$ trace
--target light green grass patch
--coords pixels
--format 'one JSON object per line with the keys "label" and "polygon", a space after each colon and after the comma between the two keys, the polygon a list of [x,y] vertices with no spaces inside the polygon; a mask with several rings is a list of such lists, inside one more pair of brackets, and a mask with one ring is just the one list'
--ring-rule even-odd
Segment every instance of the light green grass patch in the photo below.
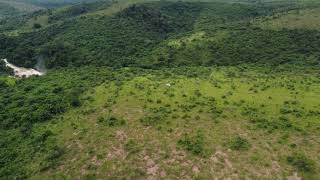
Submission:
{"label": "light green grass patch", "polygon": [[272,29],[276,30],[287,29],[300,29],[319,30],[320,28],[320,8],[315,8],[313,9],[293,10],[286,13],[278,14],[271,16],[272,17],[263,18],[254,23],[258,24],[257,25],[265,29]]}

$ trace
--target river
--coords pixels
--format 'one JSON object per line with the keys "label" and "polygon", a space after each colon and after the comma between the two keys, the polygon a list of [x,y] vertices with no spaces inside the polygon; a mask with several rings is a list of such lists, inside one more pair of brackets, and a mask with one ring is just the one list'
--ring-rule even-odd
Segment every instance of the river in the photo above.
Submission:
{"label": "river", "polygon": [[25,68],[16,66],[8,62],[7,59],[0,59],[5,62],[6,66],[14,70],[14,75],[17,77],[28,77],[36,75],[40,76],[45,74],[43,73],[45,72],[41,72],[37,70],[30,68]]}

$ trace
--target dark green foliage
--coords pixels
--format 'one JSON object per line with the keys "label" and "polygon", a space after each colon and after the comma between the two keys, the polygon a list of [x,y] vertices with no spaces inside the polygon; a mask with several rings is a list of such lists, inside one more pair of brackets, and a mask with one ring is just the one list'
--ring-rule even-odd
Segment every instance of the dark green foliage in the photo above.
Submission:
{"label": "dark green foliage", "polygon": [[42,55],[47,58],[46,65],[46,67],[50,68],[57,67],[66,67],[70,64],[75,63],[75,61],[81,61],[82,58],[81,57],[76,55],[73,51],[74,47],[69,44],[68,44],[60,42],[56,43],[50,44],[42,48]]}
{"label": "dark green foliage", "polygon": [[304,154],[300,153],[296,153],[291,156],[289,156],[287,157],[287,161],[290,165],[294,166],[298,170],[306,173],[315,171],[315,162],[314,162],[310,159],[305,156]]}
{"label": "dark green foliage", "polygon": [[4,89],[8,87],[7,83],[4,81],[0,80],[0,89]]}
{"label": "dark green foliage", "polygon": [[33,28],[35,29],[39,29],[43,26],[40,25],[42,24],[37,23],[33,24]]}
{"label": "dark green foliage", "polygon": [[74,18],[81,15],[94,11],[100,10],[109,7],[112,3],[109,1],[99,1],[101,2],[90,3],[88,2],[74,5],[64,9],[64,10],[52,13],[52,12],[49,13],[49,17],[48,19],[49,23],[56,23],[54,22],[65,20],[69,18]]}
{"label": "dark green foliage", "polygon": [[[160,3],[156,5],[151,4],[141,5],[135,5],[120,12],[114,16],[92,17],[85,17],[73,19],[69,19],[60,24],[51,26],[41,31],[24,34],[17,38],[18,46],[12,45],[6,53],[8,58],[12,62],[19,65],[30,66],[32,61],[35,64],[34,58],[40,55],[45,55],[47,59],[47,64],[49,68],[58,67],[63,67],[70,65],[82,66],[88,64],[105,65],[119,67],[133,65],[146,66],[137,61],[160,42],[168,38],[169,34],[176,34],[191,30],[192,25],[199,10],[196,5],[180,3]],[[187,19],[180,19],[186,17],[176,13],[177,9],[185,15],[189,14]],[[43,49],[35,54],[30,49]],[[197,10],[191,9],[196,8]]]}
{"label": "dark green foliage", "polygon": [[79,98],[80,97],[72,96],[71,101],[71,103],[70,103],[73,107],[77,107],[81,106],[81,102]]}
{"label": "dark green foliage", "polygon": [[52,161],[57,159],[63,155],[64,153],[64,149],[60,147],[56,146],[54,147],[53,147],[51,151],[49,153],[47,157],[48,160]]}
{"label": "dark green foliage", "polygon": [[107,79],[114,79],[113,74],[107,69],[85,68],[81,70],[70,69],[57,71],[42,77],[34,77],[26,79],[18,80],[15,85],[11,86],[1,85],[0,92],[0,173],[0,178],[6,177],[15,179],[24,177],[27,173],[25,168],[32,159],[35,154],[45,155],[48,162],[43,165],[43,169],[53,166],[55,160],[63,154],[63,147],[55,148],[54,141],[47,141],[55,135],[50,131],[46,130],[42,132],[34,131],[33,126],[39,123],[50,120],[71,108],[71,105],[76,105],[71,97],[78,99],[87,87],[95,86]]}
{"label": "dark green foliage", "polygon": [[29,47],[25,47],[23,48],[18,48],[13,50],[8,56],[8,61],[9,61],[14,64],[24,67],[28,67],[29,68],[33,67],[36,63],[37,61],[35,56],[35,52],[33,48]]}
{"label": "dark green foliage", "polygon": [[237,137],[232,138],[228,144],[229,144],[230,149],[235,150],[241,151],[248,150],[251,146],[251,145],[248,140],[245,139],[239,136],[235,136]]}
{"label": "dark green foliage", "polygon": [[[299,30],[284,30],[278,31],[264,30],[251,26],[250,20],[256,17],[270,14],[279,10],[283,11],[282,7],[267,5],[254,5],[219,3],[183,2],[152,2],[133,5],[112,16],[78,16],[89,12],[93,12],[108,7],[112,3],[81,4],[69,7],[65,10],[49,15],[52,22],[63,21],[59,23],[55,23],[36,32],[26,33],[14,38],[16,44],[7,45],[5,56],[12,62],[18,65],[30,67],[34,65],[38,56],[45,55],[48,68],[57,68],[69,66],[82,66],[90,64],[116,67],[135,66],[150,68],[197,65],[231,65],[245,63],[254,63],[271,65],[292,64],[315,65],[319,63],[319,31]],[[204,39],[181,43],[181,47],[177,48],[168,45],[166,40],[170,38],[178,38],[190,35],[201,30],[206,33]],[[206,39],[215,38],[218,32],[224,32],[223,37],[218,37],[219,40],[207,41]]]}
{"label": "dark green foliage", "polygon": [[118,126],[122,126],[126,124],[126,121],[124,119],[113,117],[115,116],[111,116],[109,117],[102,117],[98,118],[98,122],[105,124],[110,127]]}
{"label": "dark green foliage", "polygon": [[285,116],[280,116],[279,118],[275,118],[267,119],[259,117],[257,117],[250,119],[250,122],[253,123],[259,128],[265,129],[269,131],[270,132],[272,132],[276,130],[289,131],[287,130],[302,131],[304,130],[300,128],[295,125],[294,122],[287,117]]}
{"label": "dark green foliage", "polygon": [[49,22],[55,21],[63,19],[77,16],[85,13],[88,12],[88,8],[84,5],[80,4],[82,5],[76,5],[69,8],[60,13],[56,13],[56,14],[50,16],[49,18]]}
{"label": "dark green foliage", "polygon": [[[0,33],[0,55],[2,56],[6,56],[5,55],[10,48],[13,48],[17,46],[17,42],[16,42],[15,38],[11,37],[9,37]],[[1,57],[3,58],[5,57]]]}
{"label": "dark green foliage", "polygon": [[320,47],[319,39],[320,35],[319,31],[297,31],[293,30],[273,31],[262,30],[260,29],[254,30],[250,29],[235,31],[231,33],[229,38],[227,38],[219,44],[211,45],[210,49],[213,54],[211,64],[218,64],[225,65],[245,63],[258,63],[275,65],[291,63],[313,63],[306,61],[310,58],[307,58],[313,55],[318,56]]}
{"label": "dark green foliage", "polygon": [[0,61],[0,75],[4,75],[2,74],[9,75],[13,75],[14,74],[12,69],[7,67],[6,66],[5,62],[1,60]]}
{"label": "dark green foliage", "polygon": [[178,146],[190,152],[195,155],[199,155],[203,156],[206,155],[205,142],[203,133],[200,131],[198,131],[194,134],[185,134],[177,143]]}

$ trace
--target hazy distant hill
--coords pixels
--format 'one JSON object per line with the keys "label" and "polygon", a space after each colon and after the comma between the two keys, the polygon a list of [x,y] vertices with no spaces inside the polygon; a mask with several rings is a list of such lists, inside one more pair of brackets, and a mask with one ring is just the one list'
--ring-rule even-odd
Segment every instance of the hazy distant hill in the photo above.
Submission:
{"label": "hazy distant hill", "polygon": [[83,2],[93,2],[98,0],[0,0],[0,18],[7,17],[14,15],[24,14],[25,13],[32,12],[46,8],[49,8],[71,4]]}
{"label": "hazy distant hill", "polygon": [[62,6],[62,5],[78,3],[83,2],[89,2],[100,1],[104,1],[102,0],[14,0],[17,1],[30,4],[38,5],[44,7],[49,7]]}

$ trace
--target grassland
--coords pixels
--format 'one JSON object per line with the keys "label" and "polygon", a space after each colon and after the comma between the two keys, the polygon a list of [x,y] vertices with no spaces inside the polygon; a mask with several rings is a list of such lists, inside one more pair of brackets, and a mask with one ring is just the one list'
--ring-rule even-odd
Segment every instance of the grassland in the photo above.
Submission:
{"label": "grassland", "polygon": [[[132,77],[127,80],[107,81],[87,91],[81,98],[82,106],[70,111],[48,123],[37,124],[34,128],[34,132],[44,132],[50,130],[52,134],[47,141],[55,140],[58,147],[62,147],[64,153],[56,159],[54,165],[47,168],[41,153],[28,168],[33,174],[33,178],[42,179],[47,177],[64,178],[112,178],[128,177],[133,178],[197,178],[268,178],[280,179],[295,176],[311,179],[319,176],[319,160],[318,151],[320,147],[319,135],[319,101],[320,83],[318,70],[312,70],[308,72],[291,72],[281,69],[277,71],[262,68],[242,67],[223,67],[219,68],[191,68],[171,70],[166,72],[146,71],[139,75],[133,75],[131,70],[122,70],[122,76]],[[298,159],[299,163],[291,163],[290,158]],[[37,169],[43,169],[40,173]]]}
{"label": "grassland", "polygon": [[14,77],[8,77],[4,75],[0,75],[0,81],[4,82],[8,85],[10,86],[14,86],[16,81]]}
{"label": "grassland", "polygon": [[266,29],[280,30],[285,29],[303,29],[316,30],[320,30],[320,8],[307,8],[309,9],[295,10],[294,10],[280,14],[276,14],[272,16],[265,18],[261,19],[263,20],[258,21],[258,25],[263,28]]}

